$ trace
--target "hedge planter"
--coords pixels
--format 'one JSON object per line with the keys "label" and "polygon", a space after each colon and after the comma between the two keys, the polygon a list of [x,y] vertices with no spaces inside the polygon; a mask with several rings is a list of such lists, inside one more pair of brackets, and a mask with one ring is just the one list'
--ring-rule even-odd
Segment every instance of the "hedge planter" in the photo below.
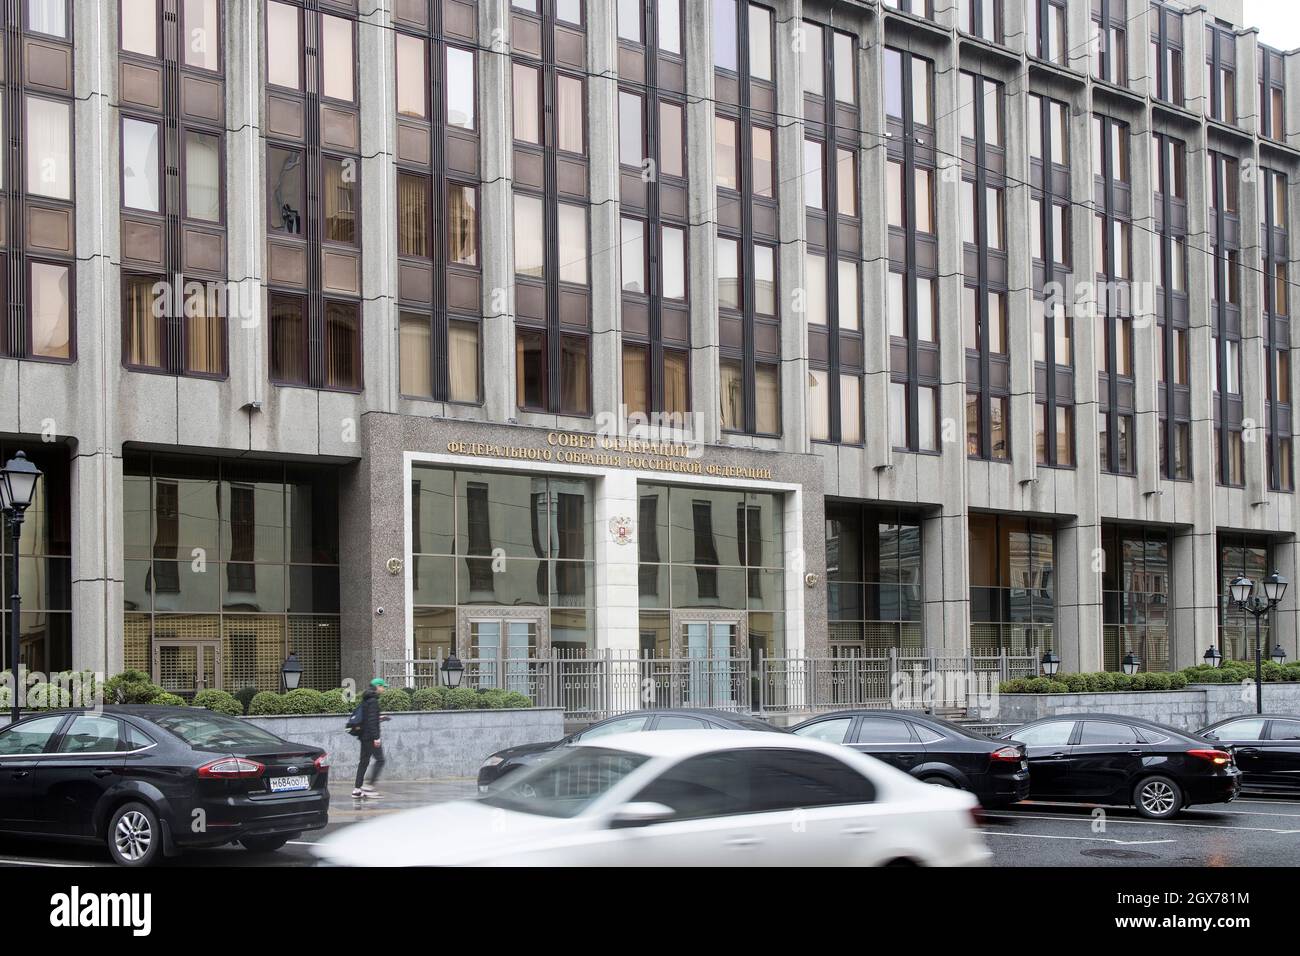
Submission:
{"label": "hedge planter", "polygon": [[[1255,689],[1253,684],[1189,684],[1181,690],[1140,690],[1100,692],[999,693],[995,713],[991,715],[972,709],[971,715],[986,721],[1010,724],[1020,724],[1059,714],[1112,714],[1139,718],[1169,725],[1185,731],[1194,731],[1227,717],[1255,712]],[[1263,686],[1263,704],[1265,712],[1300,713],[1300,683],[1274,682]]]}

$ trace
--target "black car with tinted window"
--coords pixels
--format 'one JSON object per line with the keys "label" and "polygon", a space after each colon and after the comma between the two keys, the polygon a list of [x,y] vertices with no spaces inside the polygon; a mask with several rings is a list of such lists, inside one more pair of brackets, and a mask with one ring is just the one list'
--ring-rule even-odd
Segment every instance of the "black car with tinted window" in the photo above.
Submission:
{"label": "black car with tinted window", "polygon": [[323,750],[286,741],[246,721],[198,708],[123,705],[94,710],[65,710],[31,715],[0,730],[0,831],[27,836],[105,844],[115,863],[144,866],[189,847],[208,847],[238,842],[253,852],[271,852],[304,832],[325,827],[328,816],[328,756]]}
{"label": "black car with tinted window", "polygon": [[1145,817],[1157,819],[1172,817],[1191,805],[1228,802],[1238,797],[1241,775],[1230,751],[1200,736],[1157,723],[1126,716],[1096,713],[1054,716],[1037,720],[1002,735],[1002,739],[1025,745],[1030,765],[1030,798],[1134,807]]}
{"label": "black car with tinted window", "polygon": [[642,710],[610,717],[592,724],[583,730],[555,741],[526,744],[502,750],[488,756],[480,767],[477,779],[479,792],[484,792],[503,776],[518,769],[546,762],[565,746],[607,735],[645,731],[694,729],[722,729],[785,732],[759,719],[748,715],[709,709],[679,708],[672,709]]}
{"label": "black car with tinted window", "polygon": [[1249,715],[1229,718],[1207,726],[1198,732],[1200,736],[1231,748],[1235,761],[1242,774],[1242,787],[1254,790],[1281,791],[1300,791],[1300,715]]}
{"label": "black car with tinted window", "polygon": [[1030,777],[1024,747],[996,740],[981,733],[930,715],[907,711],[855,710],[834,712],[809,719],[791,729],[797,735],[841,744],[884,761],[926,783],[967,790],[975,795],[985,807],[1004,806],[1026,798],[1030,788]]}

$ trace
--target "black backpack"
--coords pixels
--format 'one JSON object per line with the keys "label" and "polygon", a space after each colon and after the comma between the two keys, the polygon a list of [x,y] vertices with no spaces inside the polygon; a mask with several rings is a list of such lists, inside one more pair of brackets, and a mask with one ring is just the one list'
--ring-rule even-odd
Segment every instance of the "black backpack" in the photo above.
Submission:
{"label": "black backpack", "polygon": [[363,721],[363,703],[358,703],[356,707],[348,719],[345,725],[348,733],[357,738],[361,732]]}

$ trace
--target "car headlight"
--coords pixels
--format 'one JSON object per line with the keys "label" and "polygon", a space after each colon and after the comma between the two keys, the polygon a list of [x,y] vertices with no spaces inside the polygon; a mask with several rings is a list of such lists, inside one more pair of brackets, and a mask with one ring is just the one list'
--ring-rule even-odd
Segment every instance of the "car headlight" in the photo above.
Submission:
{"label": "car headlight", "polygon": [[500,756],[494,755],[487,758],[482,764],[482,768],[494,767],[501,763],[504,759]]}

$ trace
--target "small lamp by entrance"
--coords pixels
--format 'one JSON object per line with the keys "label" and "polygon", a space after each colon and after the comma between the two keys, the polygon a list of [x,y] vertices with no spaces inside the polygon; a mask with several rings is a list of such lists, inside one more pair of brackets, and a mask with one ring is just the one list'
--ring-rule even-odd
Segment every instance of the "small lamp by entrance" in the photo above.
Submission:
{"label": "small lamp by entrance", "polygon": [[1288,585],[1288,580],[1275,571],[1264,579],[1263,586],[1265,598],[1274,607],[1282,601]]}
{"label": "small lamp by entrance", "polygon": [[286,693],[298,689],[301,680],[303,669],[296,656],[296,652],[290,652],[282,666],[281,675],[283,688]]}
{"label": "small lamp by entrance", "polygon": [[1286,653],[1280,644],[1276,644],[1270,655],[1273,662],[1279,666],[1281,666],[1285,661],[1287,656]]}
{"label": "small lamp by entrance", "polygon": [[1053,677],[1058,673],[1061,663],[1060,659],[1050,648],[1042,657],[1040,662],[1043,674],[1048,677]]}
{"label": "small lamp by entrance", "polygon": [[1221,653],[1216,646],[1211,645],[1206,651],[1203,657],[1205,664],[1216,668],[1221,666],[1223,657]]}
{"label": "small lamp by entrance", "polygon": [[1141,660],[1130,651],[1125,656],[1122,661],[1122,669],[1125,674],[1130,676],[1136,674],[1139,670],[1141,666]]}
{"label": "small lamp by entrance", "polygon": [[442,675],[445,686],[451,689],[455,689],[459,687],[463,679],[464,665],[457,656],[453,648],[442,666]]}
{"label": "small lamp by entrance", "polygon": [[[37,483],[42,473],[19,449],[0,471],[0,507],[9,523],[12,542],[12,555],[20,556],[20,536],[26,510],[31,506]],[[9,633],[10,667],[13,683],[11,690],[11,722],[16,722],[20,715],[20,633],[21,590],[19,583],[20,560],[14,559],[13,566],[12,592],[10,597],[11,619]]]}
{"label": "small lamp by entrance", "polygon": [[1251,596],[1254,589],[1254,581],[1248,578],[1239,575],[1229,584],[1229,588],[1232,601],[1239,606],[1244,606]]}

